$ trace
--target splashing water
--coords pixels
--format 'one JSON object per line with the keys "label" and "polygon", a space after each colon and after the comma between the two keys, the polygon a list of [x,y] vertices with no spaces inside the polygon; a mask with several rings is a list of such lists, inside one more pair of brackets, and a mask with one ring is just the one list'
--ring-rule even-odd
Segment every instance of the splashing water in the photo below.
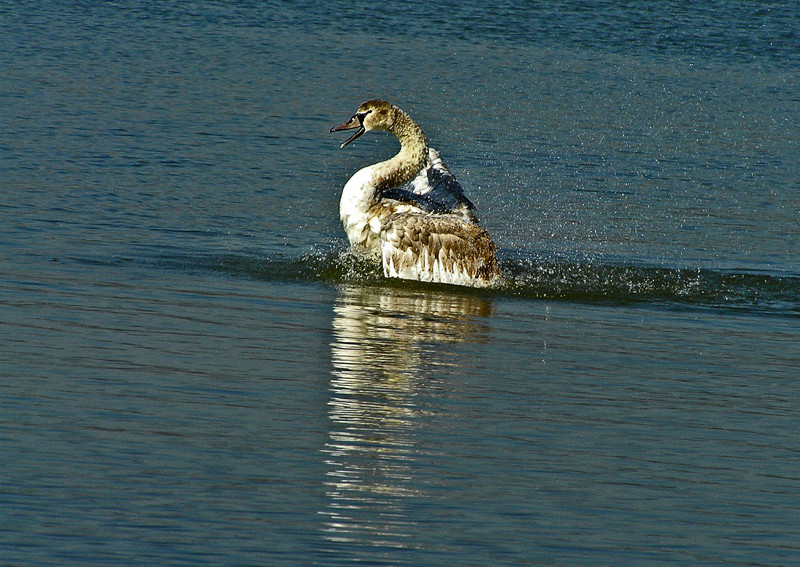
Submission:
{"label": "splashing water", "polygon": [[[495,288],[481,292],[474,290],[467,291],[534,299],[617,304],[661,304],[676,307],[718,308],[796,317],[800,316],[800,277],[691,268],[670,268],[620,263],[546,259],[524,257],[501,260],[504,282]],[[359,255],[341,250],[327,250],[296,257],[277,255],[262,257],[255,255],[216,255],[197,258],[160,258],[159,263],[177,268],[219,272],[236,277],[247,277],[267,281],[303,281],[342,284],[409,286],[432,289],[467,290],[455,287],[384,278],[378,265]]]}

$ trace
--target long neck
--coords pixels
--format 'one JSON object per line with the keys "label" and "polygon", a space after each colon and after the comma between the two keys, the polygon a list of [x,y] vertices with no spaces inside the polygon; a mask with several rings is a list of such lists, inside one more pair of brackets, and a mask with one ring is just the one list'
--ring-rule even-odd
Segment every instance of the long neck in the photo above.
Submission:
{"label": "long neck", "polygon": [[396,135],[401,145],[400,151],[392,158],[374,165],[377,174],[376,183],[378,192],[407,183],[413,179],[426,164],[428,157],[428,144],[427,139],[421,128],[402,110],[395,108],[395,114],[394,119],[388,130]]}
{"label": "long neck", "polygon": [[402,145],[400,151],[390,159],[364,168],[355,173],[344,187],[340,201],[340,216],[351,244],[369,248],[376,243],[370,241],[369,231],[367,227],[371,220],[369,211],[372,206],[379,202],[382,191],[401,185],[412,180],[426,164],[428,157],[428,142],[421,129],[409,116],[399,109],[395,109],[395,116],[388,130],[396,135]]}

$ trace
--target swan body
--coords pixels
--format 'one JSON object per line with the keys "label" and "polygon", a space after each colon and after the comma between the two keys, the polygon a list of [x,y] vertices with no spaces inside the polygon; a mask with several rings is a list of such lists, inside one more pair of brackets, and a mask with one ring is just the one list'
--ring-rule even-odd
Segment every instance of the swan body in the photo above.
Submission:
{"label": "swan body", "polygon": [[472,204],[437,152],[430,147],[423,131],[405,112],[385,101],[371,100],[362,104],[348,122],[335,127],[330,131],[357,130],[340,147],[345,146],[369,130],[384,130],[395,134],[401,143],[401,150],[392,158],[363,168],[356,172],[344,186],[340,201],[340,217],[352,248],[381,260],[385,277],[479,287],[485,287],[496,283],[500,277],[495,254],[496,246],[487,233],[479,224]]}

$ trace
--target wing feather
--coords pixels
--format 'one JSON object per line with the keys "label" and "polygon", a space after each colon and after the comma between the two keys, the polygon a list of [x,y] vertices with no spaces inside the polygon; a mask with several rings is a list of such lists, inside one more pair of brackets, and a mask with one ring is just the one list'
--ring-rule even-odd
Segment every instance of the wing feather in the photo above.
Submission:
{"label": "wing feather", "polygon": [[455,177],[444,164],[438,152],[434,148],[429,148],[429,158],[427,164],[412,181],[404,186],[387,189],[381,194],[381,198],[410,204],[427,213],[441,215],[457,215],[467,222],[477,224],[478,220],[474,212],[475,206],[466,196],[463,189]]}
{"label": "wing feather", "polygon": [[381,232],[381,252],[384,274],[388,277],[461,285],[482,286],[493,284],[499,274],[495,254],[495,246],[486,231],[478,225],[466,223],[456,215],[426,215],[419,213],[407,212],[393,214],[386,219]]}

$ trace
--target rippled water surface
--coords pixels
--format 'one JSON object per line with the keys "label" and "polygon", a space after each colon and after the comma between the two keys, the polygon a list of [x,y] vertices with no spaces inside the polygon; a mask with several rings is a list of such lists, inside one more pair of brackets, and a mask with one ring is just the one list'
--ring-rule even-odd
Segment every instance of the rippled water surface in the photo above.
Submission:
{"label": "rippled water surface", "polygon": [[[788,565],[800,555],[800,157],[800,11],[794,3],[712,3],[493,5],[372,4],[207,2],[16,3],[0,8],[0,456],[0,563],[11,565],[731,565]],[[396,151],[390,136],[370,133],[342,151],[328,130],[373,96],[389,99],[413,114],[461,182],[499,246],[504,284],[484,291],[385,280],[376,268],[348,254],[338,215],[338,194],[351,173]]]}

